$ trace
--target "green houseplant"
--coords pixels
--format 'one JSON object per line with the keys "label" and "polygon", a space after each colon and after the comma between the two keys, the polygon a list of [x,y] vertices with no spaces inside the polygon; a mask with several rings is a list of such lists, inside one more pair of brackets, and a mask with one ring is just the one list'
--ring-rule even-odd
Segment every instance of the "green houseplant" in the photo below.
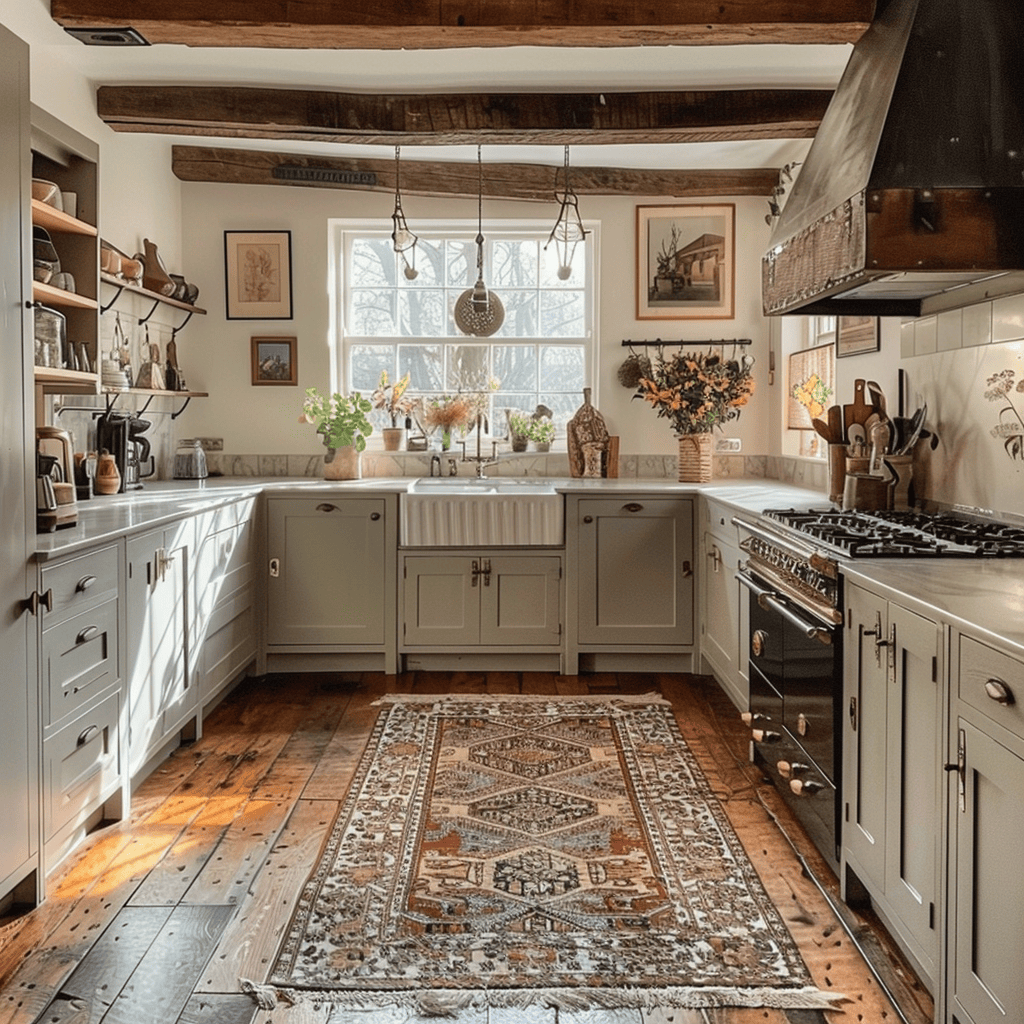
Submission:
{"label": "green houseplant", "polygon": [[546,417],[529,417],[526,435],[534,445],[537,451],[544,452],[548,451],[555,437],[555,426],[552,420]]}
{"label": "green houseplant", "polygon": [[357,391],[347,395],[336,393],[328,397],[320,394],[316,387],[306,389],[301,419],[314,425],[328,450],[324,457],[324,476],[330,479],[351,479],[359,477],[359,456],[366,447],[366,438],[372,433],[373,427],[366,415],[372,410],[372,402]]}

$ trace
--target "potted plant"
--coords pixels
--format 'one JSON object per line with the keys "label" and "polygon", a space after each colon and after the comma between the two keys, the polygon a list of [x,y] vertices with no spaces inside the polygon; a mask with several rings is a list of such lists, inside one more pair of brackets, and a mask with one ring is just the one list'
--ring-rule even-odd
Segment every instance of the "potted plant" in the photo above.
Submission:
{"label": "potted plant", "polygon": [[555,437],[555,426],[552,420],[546,417],[530,417],[527,432],[528,439],[532,442],[536,451],[541,452],[548,452]]}
{"label": "potted plant", "polygon": [[313,424],[328,450],[324,457],[324,475],[326,479],[357,479],[360,475],[360,456],[373,429],[367,415],[372,410],[372,403],[357,391],[346,396],[336,393],[329,398],[319,393],[316,387],[306,389],[301,420]]}
{"label": "potted plant", "polygon": [[410,380],[410,373],[406,373],[400,380],[390,383],[388,370],[382,370],[378,385],[371,398],[373,408],[383,410],[390,418],[391,426],[383,428],[382,433],[385,451],[396,451],[401,449],[405,438],[405,427],[399,425],[399,418],[405,419],[410,416],[415,403],[406,393]]}
{"label": "potted plant", "polygon": [[693,354],[680,351],[674,355],[657,359],[649,376],[641,378],[635,395],[649,403],[659,416],[669,419],[679,440],[679,480],[691,482],[705,482],[711,479],[711,431],[739,415],[753,393],[755,384],[750,371],[753,364],[752,357],[728,361],[715,354]]}
{"label": "potted plant", "polygon": [[426,400],[423,413],[425,426],[431,430],[439,429],[441,433],[441,448],[448,451],[452,446],[452,431],[468,426],[476,416],[477,408],[472,398],[462,394],[436,396]]}
{"label": "potted plant", "polygon": [[526,452],[533,417],[525,413],[519,412],[511,412],[508,418],[511,447],[512,452]]}

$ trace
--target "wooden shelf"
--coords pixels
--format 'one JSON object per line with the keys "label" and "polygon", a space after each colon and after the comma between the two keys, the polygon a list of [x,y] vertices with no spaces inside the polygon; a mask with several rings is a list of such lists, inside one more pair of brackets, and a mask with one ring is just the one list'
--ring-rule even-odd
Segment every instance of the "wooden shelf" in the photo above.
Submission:
{"label": "wooden shelf", "polygon": [[33,281],[33,297],[34,301],[54,306],[78,309],[97,310],[99,306],[96,300],[87,296],[69,292],[38,281]]}
{"label": "wooden shelf", "polygon": [[100,279],[103,283],[160,303],[198,315],[205,315],[207,311],[201,308],[141,287],[128,281],[105,272],[100,272]]}
{"label": "wooden shelf", "polygon": [[41,386],[47,391],[56,386],[59,392],[96,394],[100,392],[100,380],[97,374],[61,368],[34,366],[34,381],[37,386]]}
{"label": "wooden shelf", "polygon": [[129,388],[125,389],[119,389],[104,387],[100,389],[102,393],[112,395],[121,394],[171,397],[175,398],[202,398],[209,397],[209,393],[194,391],[175,391],[164,389]]}
{"label": "wooden shelf", "polygon": [[33,198],[31,202],[33,224],[43,227],[52,232],[93,236],[97,236],[98,232],[96,227],[71,216],[51,206]]}

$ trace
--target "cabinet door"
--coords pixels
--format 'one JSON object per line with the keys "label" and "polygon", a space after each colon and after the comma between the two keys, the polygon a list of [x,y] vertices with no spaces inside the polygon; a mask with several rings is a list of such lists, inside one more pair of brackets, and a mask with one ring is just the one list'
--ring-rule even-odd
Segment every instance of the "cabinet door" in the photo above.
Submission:
{"label": "cabinet door", "polygon": [[336,647],[383,644],[385,636],[385,499],[331,497],[322,499],[269,499],[268,504],[268,553],[271,563],[268,585],[268,642],[272,645],[296,645]]}
{"label": "cabinet door", "polygon": [[578,502],[580,563],[579,572],[579,640],[580,644],[658,645],[684,646],[693,644],[693,533],[692,500],[649,498],[636,500],[597,499]]}
{"label": "cabinet door", "polygon": [[942,790],[940,756],[941,723],[937,666],[941,633],[935,623],[896,605],[889,605],[889,641],[892,645],[888,719],[888,757],[885,896],[934,977],[938,952],[937,891],[940,852],[939,811]]}
{"label": "cabinet door", "polygon": [[480,589],[483,585],[480,569],[481,559],[459,556],[418,556],[405,558],[403,587],[404,601],[403,642],[408,645],[445,646],[451,648],[477,645],[480,641]]}
{"label": "cabinet door", "polygon": [[485,559],[490,569],[481,576],[480,594],[481,606],[479,641],[483,645],[553,646],[560,643],[560,559],[556,557],[501,557]]}
{"label": "cabinet door", "polygon": [[133,777],[161,745],[189,716],[195,707],[196,694],[192,685],[186,658],[187,586],[187,563],[191,521],[186,520],[164,530],[153,531],[128,540],[127,625],[129,723],[129,767]]}
{"label": "cabinet door", "polygon": [[745,653],[745,644],[740,642],[740,624],[739,620],[740,600],[739,585],[736,579],[738,547],[724,543],[709,532],[705,532],[703,538],[703,568],[702,591],[704,603],[703,627],[701,652],[722,680],[734,685],[737,675],[738,661],[741,650]]}
{"label": "cabinet door", "polygon": [[1024,760],[962,719],[958,723],[966,773],[961,783],[962,793],[953,803],[955,847],[953,866],[954,961],[952,967],[953,1002],[968,1013],[973,1024],[1006,1024],[1019,1018],[1024,1002],[1024,929],[1021,925],[1024,913],[1019,876],[1020,851],[1024,848]]}
{"label": "cabinet door", "polygon": [[2,591],[8,604],[0,624],[0,662],[3,666],[0,726],[0,769],[4,782],[0,789],[0,816],[4,837],[0,845],[0,886],[7,880],[16,885],[36,847],[35,809],[38,784],[36,734],[38,730],[35,658],[29,659],[30,637],[34,636],[36,622],[29,614],[16,612],[20,598],[27,597],[35,589],[29,573],[29,557],[34,537],[29,486],[33,463],[26,381],[32,379],[31,333],[27,330],[24,303],[31,290],[31,273],[26,261],[30,248],[27,211],[30,186],[28,124],[29,53],[23,42],[0,25],[0,177],[0,315],[0,347],[5,357],[5,372],[0,375],[0,431],[4,450],[0,465],[0,505],[3,517]]}
{"label": "cabinet door", "polygon": [[888,700],[888,651],[876,641],[885,641],[888,629],[888,602],[853,585],[846,587],[847,621],[844,654],[845,712],[843,716],[844,801],[843,844],[862,880],[883,892],[885,885],[885,860]]}

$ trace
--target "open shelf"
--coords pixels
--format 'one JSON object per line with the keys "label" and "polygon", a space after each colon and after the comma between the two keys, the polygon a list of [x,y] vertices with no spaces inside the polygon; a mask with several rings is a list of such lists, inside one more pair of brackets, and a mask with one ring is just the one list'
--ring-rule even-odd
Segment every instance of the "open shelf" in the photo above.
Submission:
{"label": "open shelf", "polygon": [[47,305],[78,309],[95,310],[99,308],[97,301],[90,297],[69,292],[38,281],[33,281],[33,300]]}
{"label": "open shelf", "polygon": [[34,384],[41,387],[45,393],[96,394],[100,392],[100,380],[97,374],[61,368],[34,366]]}
{"label": "open shelf", "polygon": [[209,393],[196,391],[182,391],[163,389],[132,388],[122,389],[104,387],[100,389],[102,393],[110,395],[121,395],[121,394],[171,397],[178,398],[202,398],[209,397]]}
{"label": "open shelf", "polygon": [[160,303],[179,309],[187,311],[192,314],[205,315],[207,311],[201,308],[141,287],[124,279],[101,271],[100,279],[103,283]]}
{"label": "open shelf", "polygon": [[98,234],[97,228],[36,199],[31,199],[32,224],[43,227],[52,232],[93,236]]}

